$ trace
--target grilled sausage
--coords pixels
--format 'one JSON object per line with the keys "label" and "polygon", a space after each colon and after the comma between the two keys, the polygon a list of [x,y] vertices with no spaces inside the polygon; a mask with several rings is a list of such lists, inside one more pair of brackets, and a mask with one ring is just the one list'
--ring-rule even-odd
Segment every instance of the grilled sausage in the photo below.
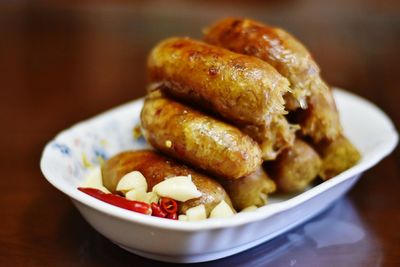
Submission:
{"label": "grilled sausage", "polygon": [[154,91],[150,93],[145,101],[141,114],[141,123],[144,135],[148,142],[156,148],[165,153],[192,165],[193,167],[202,169],[213,174],[229,179],[237,179],[248,175],[255,171],[262,163],[261,155],[261,151],[257,143],[248,136],[244,134],[237,128],[213,118],[203,113],[164,96],[161,91]]}
{"label": "grilled sausage", "polygon": [[173,160],[161,155],[155,151],[145,150],[139,151],[129,151],[120,153],[107,160],[102,167],[102,177],[104,186],[112,192],[116,193],[116,187],[120,179],[126,174],[133,171],[138,171],[142,173],[146,179],[149,191],[157,184],[168,178],[176,176],[186,176],[190,174],[193,182],[202,194],[201,197],[181,203],[180,208],[180,213],[185,213],[187,209],[202,204],[206,207],[207,214],[224,199],[231,206],[231,202],[229,197],[221,185],[213,179],[205,175],[191,169],[182,164],[178,163]]}
{"label": "grilled sausage", "polygon": [[298,131],[298,126],[296,125],[289,124],[286,119],[283,115],[276,115],[271,118],[271,122],[267,126],[245,125],[241,127],[242,131],[247,134],[259,143],[261,148],[262,154],[263,159],[267,161],[276,159],[276,158],[283,150],[288,148],[292,146],[294,142],[295,138],[295,133],[297,129]]}
{"label": "grilled sausage", "polygon": [[267,204],[268,194],[272,193],[276,190],[276,186],[273,180],[271,180],[261,166],[257,171],[250,175],[240,179],[234,180],[222,180],[220,181],[223,186],[230,197],[232,201],[234,208],[238,211],[250,206],[255,206],[259,207]]}
{"label": "grilled sausage", "polygon": [[310,184],[310,182],[316,178],[321,168],[321,159],[314,149],[306,143],[296,138],[294,145],[291,148],[284,151],[280,154],[276,161],[269,162],[266,167],[268,172],[277,184],[278,189],[283,192],[295,192],[303,190]]}
{"label": "grilled sausage", "polygon": [[295,111],[296,122],[301,125],[301,131],[304,136],[310,136],[314,144],[317,144],[323,142],[331,142],[339,138],[342,134],[342,127],[340,123],[339,116],[333,96],[332,91],[331,91],[326,84],[322,85],[321,90],[314,93],[307,98],[308,104],[308,108],[304,110],[298,109],[300,110]]}
{"label": "grilled sausage", "polygon": [[321,79],[319,68],[308,51],[301,43],[288,33],[281,29],[265,25],[261,23],[248,19],[227,18],[222,20],[205,30],[204,40],[211,44],[223,47],[232,51],[257,57],[272,65],[278,72],[289,80],[292,91],[285,96],[287,109],[294,110],[301,106],[304,110],[309,105],[309,109],[303,114],[300,123],[304,134],[312,137],[313,140],[316,144],[322,140],[333,140],[339,136],[342,130],[334,101],[329,86]]}
{"label": "grilled sausage", "polygon": [[360,152],[357,149],[346,137],[340,135],[340,137],[331,142],[320,143],[317,147],[317,151],[321,154],[322,162],[322,167],[319,175],[325,180],[329,179],[348,169],[356,164],[360,160],[361,156]]}
{"label": "grilled sausage", "polygon": [[237,124],[241,123],[259,125],[265,125],[269,119],[269,115],[285,113],[283,94],[289,90],[289,84],[286,78],[282,77],[276,70],[267,63],[254,57],[234,53],[219,47],[213,46],[186,38],[171,38],[161,42],[151,52],[148,61],[149,80],[158,86],[162,84],[169,93],[179,98],[193,101],[210,109]]}

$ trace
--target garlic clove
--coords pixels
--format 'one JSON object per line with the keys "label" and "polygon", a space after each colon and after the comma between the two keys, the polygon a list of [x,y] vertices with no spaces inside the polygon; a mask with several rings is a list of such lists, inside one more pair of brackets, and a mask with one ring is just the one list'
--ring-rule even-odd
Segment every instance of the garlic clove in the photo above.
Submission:
{"label": "garlic clove", "polygon": [[102,191],[105,193],[110,193],[110,191],[106,188],[103,185],[102,179],[101,168],[99,167],[93,167],[86,176],[84,182],[81,184],[81,188],[82,187],[94,188]]}
{"label": "garlic clove", "polygon": [[205,206],[202,204],[191,208],[186,211],[186,216],[188,221],[197,221],[204,220],[207,218]]}
{"label": "garlic clove", "polygon": [[231,207],[223,200],[218,204],[218,205],[214,207],[210,214],[210,218],[223,218],[228,217],[234,215],[234,213]]}
{"label": "garlic clove", "polygon": [[183,221],[187,221],[188,219],[186,215],[181,214],[181,215],[178,216],[178,220]]}
{"label": "garlic clove", "polygon": [[191,199],[200,197],[202,194],[197,188],[195,184],[191,181],[191,175],[187,176],[178,176],[166,179],[153,187],[153,191],[160,196],[165,197],[169,197],[175,200],[184,202]]}
{"label": "garlic clove", "polygon": [[258,209],[258,207],[253,205],[254,206],[249,206],[241,210],[240,212],[250,212]]}
{"label": "garlic clove", "polygon": [[146,202],[147,193],[143,190],[139,189],[133,189],[129,191],[125,194],[126,199],[131,200],[137,201]]}
{"label": "garlic clove", "polygon": [[125,193],[133,189],[140,190],[147,192],[147,184],[146,179],[141,173],[137,171],[133,171],[133,172],[128,173],[121,178],[117,185],[116,190]]}
{"label": "garlic clove", "polygon": [[154,203],[152,202],[157,203],[158,203],[160,197],[156,193],[152,191],[153,192],[147,192],[145,197],[144,202],[148,203],[149,204]]}

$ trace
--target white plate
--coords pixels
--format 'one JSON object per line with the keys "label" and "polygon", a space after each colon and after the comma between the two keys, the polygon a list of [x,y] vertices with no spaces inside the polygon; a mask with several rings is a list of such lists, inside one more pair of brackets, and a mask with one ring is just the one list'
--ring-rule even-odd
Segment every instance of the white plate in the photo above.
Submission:
{"label": "white plate", "polygon": [[235,215],[234,217],[221,219],[211,219],[199,222],[184,222],[161,219],[132,212],[110,205],[85,194],[76,189],[87,171],[87,165],[99,165],[99,158],[106,158],[124,150],[145,148],[149,147],[143,139],[133,140],[132,129],[138,122],[143,99],[136,100],[76,125],[62,132],[45,147],[40,164],[43,174],[52,185],[70,197],[83,216],[94,228],[113,242],[134,253],[153,259],[172,262],[198,262],[212,260],[228,256],[245,250],[271,239],[321,212],[342,195],[356,182],[362,172],[372,167],[393,150],[398,142],[398,135],[390,119],[377,107],[364,99],[344,91],[336,89],[334,93],[346,135],[360,150],[363,157],[359,164],[335,177],[300,194],[284,199],[271,198],[272,203],[253,212]]}

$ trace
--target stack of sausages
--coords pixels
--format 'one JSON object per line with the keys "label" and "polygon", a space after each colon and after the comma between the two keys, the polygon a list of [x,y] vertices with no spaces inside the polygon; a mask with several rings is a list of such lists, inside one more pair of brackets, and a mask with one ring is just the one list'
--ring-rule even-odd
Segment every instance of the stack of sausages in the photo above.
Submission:
{"label": "stack of sausages", "polygon": [[150,53],[147,66],[150,80],[149,90],[141,114],[142,132],[148,142],[161,152],[211,175],[221,182],[231,198],[235,209],[239,210],[252,205],[260,206],[265,204],[267,195],[275,190],[276,185],[283,193],[303,190],[317,177],[329,179],[355,164],[360,158],[358,151],[344,136],[330,87],[321,78],[318,66],[304,46],[284,30],[247,19],[227,18],[218,22],[204,31],[204,41],[198,41],[187,38],[169,38],[159,43]]}

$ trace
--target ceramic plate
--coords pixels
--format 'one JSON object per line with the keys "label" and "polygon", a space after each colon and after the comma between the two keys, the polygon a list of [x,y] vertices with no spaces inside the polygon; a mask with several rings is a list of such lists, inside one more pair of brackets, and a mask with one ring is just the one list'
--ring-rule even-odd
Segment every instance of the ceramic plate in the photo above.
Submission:
{"label": "ceramic plate", "polygon": [[82,215],[94,228],[113,242],[125,249],[148,258],[172,262],[198,262],[212,260],[228,256],[245,250],[275,237],[321,212],[353,186],[363,171],[372,167],[393,150],[398,140],[398,135],[390,119],[378,108],[366,100],[337,88],[334,92],[346,136],[358,147],[362,154],[362,159],[357,165],[333,178],[297,195],[278,198],[271,197],[271,203],[253,212],[238,214],[229,218],[213,219],[197,222],[186,222],[167,220],[136,213],[115,207],[82,193],[76,189],[83,180],[90,167],[98,165],[103,160],[123,150],[150,148],[143,139],[133,139],[132,128],[139,123],[139,117],[143,99],[131,102],[76,125],[62,132],[46,145],[41,160],[41,170],[48,181],[59,190],[69,196]]}

